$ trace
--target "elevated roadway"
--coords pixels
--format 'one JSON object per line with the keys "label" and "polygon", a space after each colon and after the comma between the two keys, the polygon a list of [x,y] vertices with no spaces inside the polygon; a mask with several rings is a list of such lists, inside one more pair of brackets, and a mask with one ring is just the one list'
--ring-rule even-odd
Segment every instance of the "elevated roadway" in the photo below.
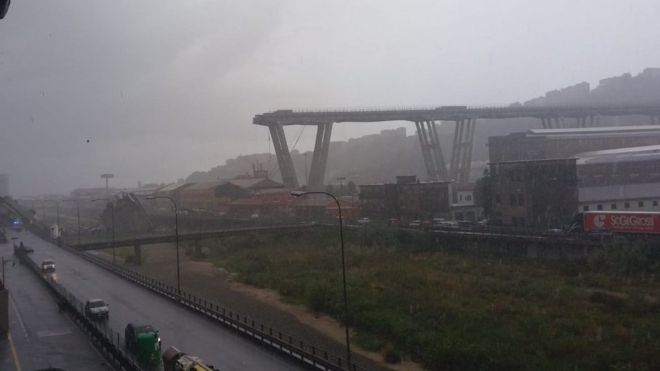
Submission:
{"label": "elevated roadway", "polygon": [[163,348],[173,345],[190,354],[195,355],[222,370],[300,370],[301,366],[281,357],[218,325],[166,299],[129,282],[77,256],[46,242],[26,231],[18,233],[11,231],[9,235],[15,235],[27,245],[35,249],[32,258],[37,262],[47,259],[53,259],[56,264],[56,276],[58,281],[80,299],[93,298],[101,298],[110,304],[110,315],[109,326],[115,331],[123,332],[127,323],[150,324],[159,330],[163,343]]}
{"label": "elevated roadway", "polygon": [[408,121],[414,122],[425,121],[452,121],[468,119],[503,119],[528,117],[541,119],[546,118],[564,117],[615,116],[642,115],[655,117],[660,115],[660,105],[572,105],[570,106],[553,106],[541,107],[519,106],[483,107],[447,106],[431,108],[343,110],[320,110],[316,111],[294,110],[281,110],[256,115],[253,120],[253,124],[266,126],[275,125],[317,125],[321,123]]}
{"label": "elevated roadway", "polygon": [[[284,183],[291,188],[298,188],[298,180],[284,132],[283,127],[290,125],[308,125],[317,126],[317,132],[315,146],[307,184],[312,190],[321,190],[323,187],[332,129],[335,123],[354,123],[400,121],[409,121],[415,124],[427,174],[428,180],[441,181],[469,182],[476,121],[480,119],[489,119],[538,118],[545,129],[576,127],[599,126],[598,118],[604,116],[629,116],[638,115],[649,116],[649,124],[660,124],[660,104],[642,104],[638,105],[607,105],[531,106],[472,107],[464,106],[445,106],[429,108],[345,110],[327,110],[307,111],[286,109],[255,115],[252,124],[268,127],[276,154]],[[438,122],[455,122],[452,150],[449,160],[449,168],[439,140]],[[566,118],[573,120],[569,123]]]}

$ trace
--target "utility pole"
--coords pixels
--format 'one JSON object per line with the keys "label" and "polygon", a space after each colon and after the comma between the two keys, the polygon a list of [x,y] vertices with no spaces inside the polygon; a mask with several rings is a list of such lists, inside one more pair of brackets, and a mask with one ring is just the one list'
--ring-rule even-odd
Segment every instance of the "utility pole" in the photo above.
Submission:
{"label": "utility pole", "polygon": [[109,190],[109,179],[110,179],[114,178],[114,174],[108,173],[104,174],[101,174],[100,178],[105,179],[106,197],[108,198],[110,197]]}

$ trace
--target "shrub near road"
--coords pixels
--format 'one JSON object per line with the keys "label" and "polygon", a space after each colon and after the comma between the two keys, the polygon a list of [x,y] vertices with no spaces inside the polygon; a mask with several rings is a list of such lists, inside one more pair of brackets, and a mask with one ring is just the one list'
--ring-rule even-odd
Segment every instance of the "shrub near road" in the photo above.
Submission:
{"label": "shrub near road", "polygon": [[[653,274],[637,277],[629,273],[625,275],[588,264],[568,266],[564,263],[541,263],[531,261],[443,252],[441,248],[427,246],[423,240],[399,243],[392,231],[374,230],[349,236],[347,243],[349,302],[354,341],[367,350],[381,350],[386,358],[394,362],[401,356],[417,361],[434,370],[660,370],[660,311],[656,298],[660,297],[660,285]],[[336,234],[329,231],[308,234],[284,235],[274,239],[231,240],[211,250],[209,258],[217,265],[236,273],[239,280],[258,287],[275,289],[287,300],[341,319],[343,312],[339,250]],[[598,261],[608,258],[598,255]]]}

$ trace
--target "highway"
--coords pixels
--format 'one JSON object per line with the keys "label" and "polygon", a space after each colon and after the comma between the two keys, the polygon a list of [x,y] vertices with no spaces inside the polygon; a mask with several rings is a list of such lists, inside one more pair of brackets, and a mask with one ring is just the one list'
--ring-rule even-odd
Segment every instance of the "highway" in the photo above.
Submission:
{"label": "highway", "polygon": [[304,368],[298,364],[283,358],[216,324],[168,300],[135,285],[83,259],[40,239],[27,231],[20,232],[8,231],[9,237],[15,236],[26,245],[33,248],[32,258],[38,263],[47,258],[55,260],[57,280],[82,301],[91,298],[102,298],[110,305],[110,315],[109,326],[114,330],[122,333],[127,323],[150,324],[159,331],[163,344],[163,350],[172,345],[189,354],[198,356],[207,363],[221,370],[295,370]]}
{"label": "highway", "polygon": [[38,277],[26,267],[19,264],[13,253],[11,241],[6,244],[0,244],[0,254],[9,261],[5,267],[5,277],[10,296],[9,307],[10,330],[9,337],[0,336],[0,371],[29,371],[53,367],[69,370],[108,371],[112,370],[91,345],[87,337],[68,316],[60,313],[54,297],[42,283]]}

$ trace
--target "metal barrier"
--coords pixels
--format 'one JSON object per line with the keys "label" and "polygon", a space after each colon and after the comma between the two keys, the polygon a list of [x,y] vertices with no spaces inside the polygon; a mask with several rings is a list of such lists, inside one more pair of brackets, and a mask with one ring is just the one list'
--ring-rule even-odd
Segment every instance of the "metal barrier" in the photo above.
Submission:
{"label": "metal barrier", "polygon": [[20,262],[26,266],[38,276],[42,282],[57,299],[60,310],[67,310],[71,315],[71,317],[81,330],[83,330],[90,339],[92,344],[115,369],[125,371],[144,371],[138,364],[133,355],[123,351],[122,346],[123,342],[120,333],[114,331],[103,323],[98,323],[91,320],[85,315],[83,302],[79,300],[63,286],[55,281],[52,275],[46,275],[42,274],[40,267],[29,257],[24,249],[17,247],[14,251]]}

